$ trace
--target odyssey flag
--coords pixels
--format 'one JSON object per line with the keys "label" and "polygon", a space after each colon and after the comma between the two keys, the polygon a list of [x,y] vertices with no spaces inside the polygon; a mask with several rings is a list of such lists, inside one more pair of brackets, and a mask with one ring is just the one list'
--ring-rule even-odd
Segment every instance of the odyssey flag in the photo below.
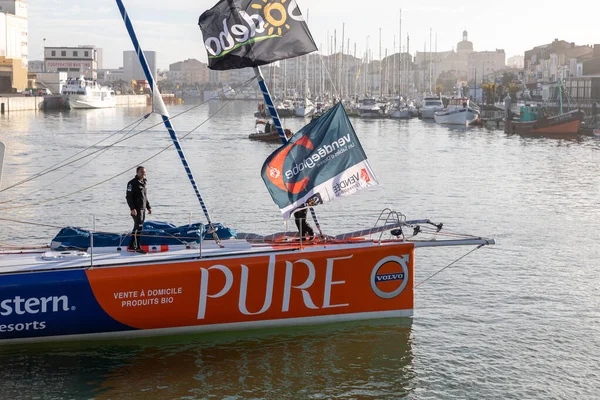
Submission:
{"label": "odyssey flag", "polygon": [[205,48],[208,54],[209,68],[215,70],[224,70],[258,66],[289,58],[300,56],[318,50],[295,0],[221,0],[212,8],[204,12],[199,19],[199,25],[203,35]]}
{"label": "odyssey flag", "polygon": [[262,177],[274,201],[279,207],[284,217],[288,218],[293,211],[300,207],[313,206],[327,202],[339,197],[351,195],[364,188],[379,184],[375,176],[342,104],[339,103],[320,117],[304,127],[293,136],[287,144],[282,146],[268,157],[262,168]]}

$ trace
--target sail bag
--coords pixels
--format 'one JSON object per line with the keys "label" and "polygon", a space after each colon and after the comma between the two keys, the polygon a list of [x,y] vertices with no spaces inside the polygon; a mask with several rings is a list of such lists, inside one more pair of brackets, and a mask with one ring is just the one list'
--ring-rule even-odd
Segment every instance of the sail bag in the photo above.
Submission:
{"label": "sail bag", "polygon": [[204,44],[208,54],[208,68],[215,70],[224,70],[258,66],[268,64],[276,61],[308,54],[318,49],[317,48],[295,0],[290,0],[286,2],[255,0],[221,0],[212,8],[204,12],[199,19],[199,25],[203,35]]}
{"label": "sail bag", "polygon": [[341,102],[337,104],[324,114],[301,129],[291,138],[289,142],[278,149],[267,158],[262,167],[262,177],[274,201],[278,206],[284,217],[288,218],[296,208],[323,204],[336,198],[351,195],[362,189],[379,184]]}

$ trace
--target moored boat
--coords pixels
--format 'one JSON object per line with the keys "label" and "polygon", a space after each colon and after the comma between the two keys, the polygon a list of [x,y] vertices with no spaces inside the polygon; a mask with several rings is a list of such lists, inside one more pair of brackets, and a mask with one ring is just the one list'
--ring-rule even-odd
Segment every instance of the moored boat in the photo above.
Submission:
{"label": "moored boat", "polygon": [[112,89],[99,85],[96,81],[86,80],[83,75],[76,79],[70,79],[66,81],[62,88],[61,97],[63,103],[74,109],[84,109],[107,108],[111,108],[116,106],[115,92]]}
{"label": "moored boat", "polygon": [[442,111],[444,110],[444,106],[442,100],[440,96],[430,94],[425,96],[423,100],[422,105],[418,110],[418,114],[421,119],[433,119],[435,112]]}
{"label": "moored boat", "polygon": [[557,115],[551,116],[541,107],[533,105],[521,106],[521,113],[519,119],[507,119],[505,122],[505,133],[518,134],[547,135],[578,135],[584,118],[584,112],[577,110]]}
{"label": "moored boat", "polygon": [[[200,25],[209,54],[209,69],[254,67],[260,87],[282,143],[262,164],[261,177],[284,219],[309,209],[317,232],[298,231],[262,235],[254,233],[219,233],[224,230],[212,221],[173,125],[121,0],[116,0],[153,94],[155,110],[160,114],[208,222],[175,228],[165,226],[146,247],[147,254],[127,252],[120,246],[128,237],[88,231],[89,243],[69,244],[56,239],[50,248],[13,248],[0,253],[0,344],[10,343],[173,335],[200,332],[254,329],[371,319],[413,316],[415,248],[464,245],[477,246],[492,244],[494,240],[478,237],[437,235],[444,226],[426,219],[408,221],[404,215],[384,208],[374,225],[365,229],[334,236],[323,233],[314,209],[318,205],[348,196],[377,185],[378,181],[341,102],[301,129],[289,141],[285,136],[258,65],[313,52],[316,48],[294,0],[286,6],[291,15],[286,31],[251,31],[260,36],[222,54],[223,47],[214,47],[223,30],[237,21],[252,23],[262,18],[259,13],[241,21],[230,0],[220,2],[200,17]],[[249,0],[237,0],[245,5],[239,9],[251,10]]]}
{"label": "moored boat", "polygon": [[436,123],[450,125],[460,125],[467,126],[474,122],[479,118],[479,114],[475,109],[470,106],[470,102],[468,98],[450,98],[447,109],[443,111],[436,111],[434,114],[434,119]]}

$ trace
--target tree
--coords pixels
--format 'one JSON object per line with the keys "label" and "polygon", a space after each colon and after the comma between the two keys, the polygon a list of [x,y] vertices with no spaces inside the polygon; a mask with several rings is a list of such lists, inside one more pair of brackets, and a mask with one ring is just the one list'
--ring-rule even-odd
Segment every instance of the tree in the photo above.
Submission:
{"label": "tree", "polygon": [[502,77],[502,85],[506,87],[508,87],[511,82],[513,81],[514,77],[513,73],[511,72],[504,72],[503,76]]}
{"label": "tree", "polygon": [[512,102],[516,102],[516,95],[517,93],[520,89],[519,85],[513,82],[511,82],[508,86],[508,90],[511,97]]}
{"label": "tree", "polygon": [[485,96],[485,104],[492,105],[494,104],[494,99],[496,87],[496,85],[492,83],[486,83],[481,85],[481,87]]}
{"label": "tree", "polygon": [[435,88],[434,86],[434,93],[437,94],[443,93],[445,88],[444,85],[439,84],[436,84]]}

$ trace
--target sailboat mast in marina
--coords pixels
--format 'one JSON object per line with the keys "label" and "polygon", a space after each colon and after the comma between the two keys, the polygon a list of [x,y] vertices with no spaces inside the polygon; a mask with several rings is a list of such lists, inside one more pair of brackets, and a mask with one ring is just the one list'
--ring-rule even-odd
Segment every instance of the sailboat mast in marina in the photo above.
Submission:
{"label": "sailboat mast in marina", "polygon": [[[141,241],[148,254],[122,251],[128,235],[106,232],[95,232],[72,226],[65,228],[46,246],[0,248],[0,328],[0,344],[6,344],[116,339],[272,328],[385,318],[412,317],[414,305],[415,250],[422,247],[461,246],[482,246],[494,243],[493,239],[464,235],[442,236],[443,224],[426,219],[408,220],[403,214],[384,207],[374,224],[352,232],[319,235],[308,240],[302,232],[279,232],[268,234],[238,232],[212,221],[201,197],[169,115],[148,67],[122,0],[115,0],[152,90],[155,112],[160,115],[209,224],[193,223],[180,227],[154,221],[154,228],[144,232]],[[282,218],[288,218],[296,212],[354,195],[378,185],[378,179],[340,100],[319,118],[307,124],[289,139],[282,137],[282,145],[269,155],[258,172]],[[222,0],[200,16],[199,23],[211,70],[224,70],[250,67],[255,69],[260,87],[272,117],[278,120],[267,86],[260,72],[260,66],[294,57],[303,56],[318,50],[295,0]]]}

